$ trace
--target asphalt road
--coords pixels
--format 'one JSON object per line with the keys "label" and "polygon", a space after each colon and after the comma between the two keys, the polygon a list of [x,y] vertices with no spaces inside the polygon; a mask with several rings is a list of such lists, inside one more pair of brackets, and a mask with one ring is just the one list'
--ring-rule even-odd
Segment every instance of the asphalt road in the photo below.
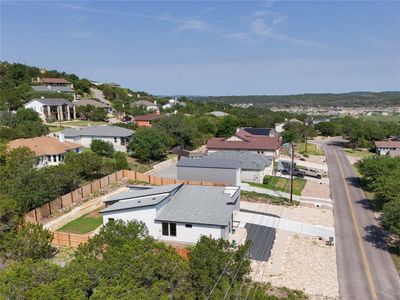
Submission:
{"label": "asphalt road", "polygon": [[329,171],[331,187],[331,196],[334,203],[334,209],[337,263],[338,270],[339,292],[341,299],[360,299],[364,300],[373,299],[400,299],[400,279],[391,257],[387,250],[384,239],[385,233],[380,229],[373,213],[370,209],[363,190],[359,187],[357,178],[341,146],[336,142],[329,142],[324,145]]}

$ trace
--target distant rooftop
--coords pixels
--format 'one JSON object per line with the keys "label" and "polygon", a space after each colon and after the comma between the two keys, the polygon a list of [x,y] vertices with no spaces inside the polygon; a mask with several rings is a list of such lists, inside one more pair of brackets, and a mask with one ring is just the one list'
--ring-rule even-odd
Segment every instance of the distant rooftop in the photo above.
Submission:
{"label": "distant rooftop", "polygon": [[40,82],[44,83],[48,83],[52,84],[50,83],[59,84],[70,84],[72,83],[67,80],[62,78],[40,78]]}
{"label": "distant rooftop", "polygon": [[62,132],[66,138],[70,137],[87,136],[92,136],[97,137],[95,136],[108,137],[128,137],[132,135],[133,135],[134,131],[129,129],[116,126],[111,126],[105,125],[107,126],[93,126],[76,129],[72,128],[68,128],[63,131]]}
{"label": "distant rooftop", "polygon": [[63,98],[35,98],[33,99],[27,103],[25,105],[32,102],[37,101],[45,105],[51,106],[66,105],[73,105],[73,103]]}
{"label": "distant rooftop", "polygon": [[273,157],[246,151],[219,151],[210,153],[205,157],[213,160],[218,159],[229,160],[233,160],[237,162],[240,166],[242,170],[263,170],[267,167],[271,166],[273,159]]}
{"label": "distant rooftop", "polygon": [[94,100],[90,99],[81,99],[79,100],[74,100],[73,103],[78,106],[85,106],[90,105],[101,108],[109,108],[110,106],[106,104],[99,101]]}
{"label": "distant rooftop", "polygon": [[217,159],[203,158],[182,158],[177,162],[177,167],[190,167],[211,168],[232,169],[236,169],[240,168],[240,166],[239,162],[231,159],[221,159],[215,158]]}
{"label": "distant rooftop", "polygon": [[51,86],[41,85],[39,86],[32,86],[32,89],[39,92],[60,92],[71,93],[74,91],[68,86]]}

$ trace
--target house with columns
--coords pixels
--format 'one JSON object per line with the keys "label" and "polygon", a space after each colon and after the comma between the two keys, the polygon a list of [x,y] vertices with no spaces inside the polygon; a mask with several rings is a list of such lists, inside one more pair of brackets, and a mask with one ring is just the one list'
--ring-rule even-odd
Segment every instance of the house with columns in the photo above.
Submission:
{"label": "house with columns", "polygon": [[41,99],[36,98],[23,105],[27,109],[31,109],[35,111],[39,114],[41,118],[44,122],[57,121],[67,121],[76,119],[76,107],[73,103],[62,98],[39,98]]}

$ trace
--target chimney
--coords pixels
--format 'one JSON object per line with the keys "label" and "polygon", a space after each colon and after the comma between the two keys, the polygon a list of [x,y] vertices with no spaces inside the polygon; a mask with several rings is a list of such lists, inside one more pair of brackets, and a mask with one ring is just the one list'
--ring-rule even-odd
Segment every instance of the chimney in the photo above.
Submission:
{"label": "chimney", "polygon": [[59,138],[59,141],[63,143],[65,142],[65,138],[64,133],[60,132],[62,133],[59,133],[59,137],[58,135]]}

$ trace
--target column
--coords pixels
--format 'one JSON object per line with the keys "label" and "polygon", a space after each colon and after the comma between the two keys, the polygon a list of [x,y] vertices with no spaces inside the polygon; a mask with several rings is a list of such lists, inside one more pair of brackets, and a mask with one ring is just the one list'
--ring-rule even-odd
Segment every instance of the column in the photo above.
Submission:
{"label": "column", "polygon": [[73,109],[73,119],[76,119],[76,107],[74,104]]}
{"label": "column", "polygon": [[49,104],[47,107],[47,122],[50,122],[51,120],[51,110]]}
{"label": "column", "polygon": [[67,105],[67,119],[69,122],[70,118],[70,107],[71,106]]}
{"label": "column", "polygon": [[62,122],[64,118],[63,117],[63,109],[62,105],[59,106],[60,114],[60,119]]}
{"label": "column", "polygon": [[60,106],[57,106],[57,120],[60,121],[61,119]]}

